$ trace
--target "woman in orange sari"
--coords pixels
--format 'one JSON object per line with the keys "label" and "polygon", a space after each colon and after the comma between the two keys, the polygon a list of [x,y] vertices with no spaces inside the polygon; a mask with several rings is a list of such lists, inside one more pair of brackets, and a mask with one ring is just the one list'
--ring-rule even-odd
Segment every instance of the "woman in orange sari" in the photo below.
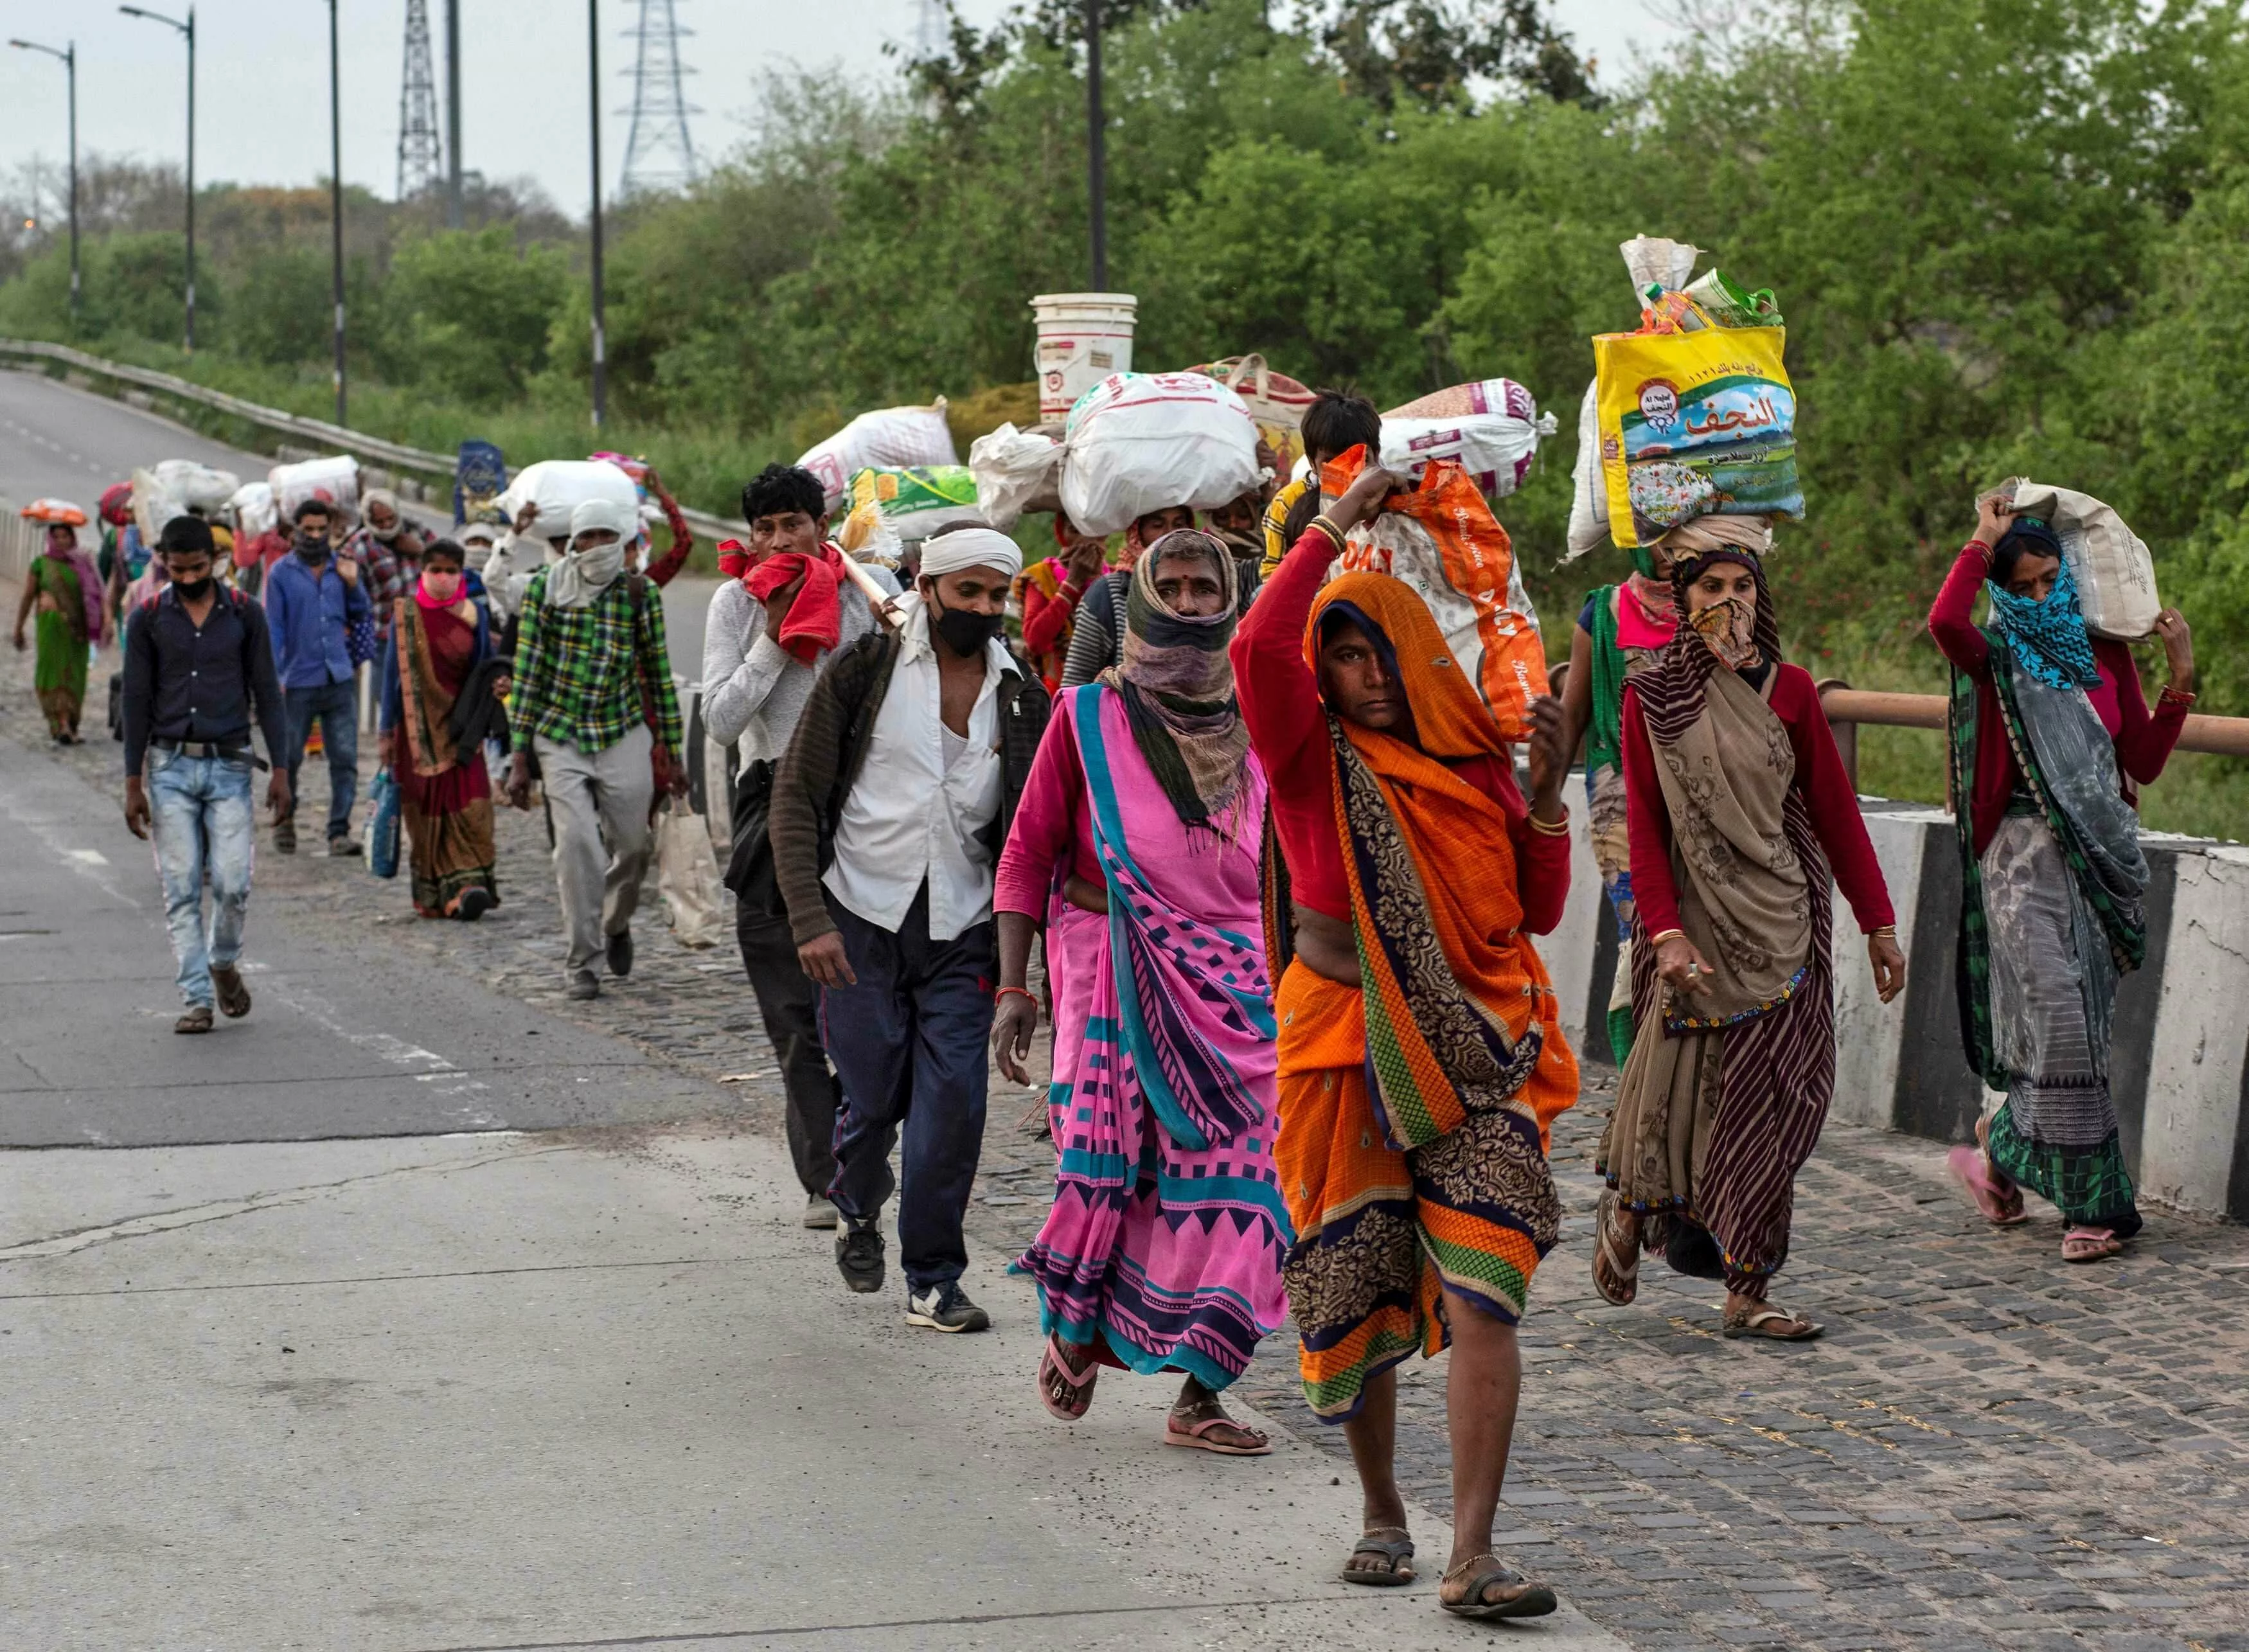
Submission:
{"label": "woman in orange sari", "polygon": [[1537,1263],[1557,1239],[1561,1210],[1546,1157],[1550,1121],[1576,1101],[1578,1077],[1547,974],[1529,939],[1559,921],[1570,876],[1561,707],[1550,699],[1537,704],[1528,805],[1515,783],[1512,753],[1417,595],[1387,575],[1355,573],[1323,584],[1345,531],[1375,512],[1397,479],[1371,468],[1293,546],[1241,623],[1233,651],[1244,716],[1269,775],[1276,854],[1269,853],[1268,922],[1278,1032],[1281,1187],[1299,1238],[1283,1267],[1307,1399],[1317,1416],[1345,1427],[1362,1484],[1365,1529],[1344,1571],[1346,1581],[1379,1586],[1410,1582],[1413,1549],[1393,1471],[1397,1365],[1452,1346],[1448,1392],[1455,1537],[1439,1602],[1460,1616],[1512,1618],[1552,1612],[1556,1597],[1495,1557],[1492,1532],[1521,1384],[1515,1330]]}
{"label": "woman in orange sari", "polygon": [[396,600],[384,662],[382,727],[386,759],[400,788],[403,829],[409,839],[413,902],[420,916],[474,921],[499,903],[491,783],[481,745],[489,716],[456,715],[463,698],[486,699],[492,690],[491,623],[485,608],[464,595],[463,548],[449,539],[429,546],[413,592]]}

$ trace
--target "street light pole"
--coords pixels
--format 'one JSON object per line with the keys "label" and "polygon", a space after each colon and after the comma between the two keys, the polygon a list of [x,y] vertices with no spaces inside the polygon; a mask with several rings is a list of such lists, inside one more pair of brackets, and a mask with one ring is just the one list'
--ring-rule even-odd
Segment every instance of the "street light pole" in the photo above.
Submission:
{"label": "street light pole", "polygon": [[165,24],[178,31],[186,41],[188,77],[187,92],[185,329],[187,352],[192,354],[195,348],[196,297],[196,257],[195,228],[196,193],[195,152],[196,53],[195,12],[190,5],[185,22],[128,3],[118,8],[122,14]]}
{"label": "street light pole", "polygon": [[462,134],[462,96],[460,0],[446,0],[444,22],[447,56],[448,178],[447,225],[452,230],[464,228]]}
{"label": "street light pole", "polygon": [[68,210],[71,274],[69,306],[73,331],[80,319],[80,278],[75,50],[74,40],[63,51],[21,39],[12,39],[8,43],[13,47],[43,52],[61,60],[65,65],[68,88],[69,179]]}
{"label": "street light pole", "polygon": [[1104,293],[1108,286],[1105,210],[1105,121],[1104,114],[1100,0],[1084,0],[1088,81],[1087,85],[1091,288]]}
{"label": "street light pole", "polygon": [[332,125],[331,143],[333,348],[336,424],[347,425],[345,285],[343,217],[343,191],[340,176],[340,113],[338,0],[328,0],[330,31]]}
{"label": "street light pole", "polygon": [[602,108],[599,67],[598,0],[588,0],[589,55],[589,90],[591,175],[590,245],[593,426],[597,431],[603,427],[606,411],[606,381],[603,258],[602,180],[600,137]]}

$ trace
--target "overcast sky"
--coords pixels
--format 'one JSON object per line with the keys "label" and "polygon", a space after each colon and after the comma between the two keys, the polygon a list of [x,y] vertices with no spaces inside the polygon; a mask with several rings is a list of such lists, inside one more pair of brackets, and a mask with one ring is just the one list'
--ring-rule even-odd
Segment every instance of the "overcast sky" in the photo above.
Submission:
{"label": "overcast sky", "polygon": [[[328,170],[327,8],[322,0],[203,0],[197,9],[199,181],[311,184]],[[567,212],[583,214],[588,199],[585,0],[463,0],[466,164],[495,178],[534,177]],[[811,5],[773,0],[674,0],[680,22],[695,32],[682,42],[698,150],[719,155],[740,142],[758,75],[768,66],[843,61],[871,76],[887,72],[882,42],[914,40],[919,0],[829,0]],[[111,0],[0,0],[0,31],[61,48],[75,38],[79,57],[80,148],[150,160],[177,159],[184,141],[184,49],[177,33],[158,24],[120,15]],[[340,0],[344,86],[343,169],[347,179],[387,196],[395,191],[406,0]],[[67,151],[63,65],[28,52],[0,55],[0,103],[10,114],[0,138],[0,168],[39,156],[58,165]],[[1611,81],[1628,65],[1634,44],[1659,45],[1673,34],[1637,0],[1558,0],[1558,14]],[[605,192],[616,190],[629,124],[631,41],[640,0],[602,0]],[[1005,10],[1008,0],[964,0],[971,20],[987,23]],[[429,0],[442,86],[444,0]],[[149,9],[184,17],[186,0],[148,0]]]}

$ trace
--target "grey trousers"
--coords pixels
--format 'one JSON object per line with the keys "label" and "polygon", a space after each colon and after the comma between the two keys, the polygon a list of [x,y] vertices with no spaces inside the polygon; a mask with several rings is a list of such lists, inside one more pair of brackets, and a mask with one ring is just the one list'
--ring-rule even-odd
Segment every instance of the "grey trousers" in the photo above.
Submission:
{"label": "grey trousers", "polygon": [[652,734],[645,725],[637,725],[615,744],[595,754],[539,735],[533,740],[555,833],[554,857],[568,945],[565,973],[571,976],[594,969],[603,954],[607,937],[626,930],[636,910],[654,843],[650,823],[654,786],[651,765]]}

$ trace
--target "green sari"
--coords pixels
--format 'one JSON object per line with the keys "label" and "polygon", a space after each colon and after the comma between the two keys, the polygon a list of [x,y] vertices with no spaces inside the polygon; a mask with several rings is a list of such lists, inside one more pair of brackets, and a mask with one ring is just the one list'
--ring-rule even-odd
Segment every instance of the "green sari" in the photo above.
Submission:
{"label": "green sari", "polygon": [[89,663],[86,594],[76,561],[47,554],[34,558],[27,578],[38,598],[34,690],[53,737],[76,736],[88,683]]}

